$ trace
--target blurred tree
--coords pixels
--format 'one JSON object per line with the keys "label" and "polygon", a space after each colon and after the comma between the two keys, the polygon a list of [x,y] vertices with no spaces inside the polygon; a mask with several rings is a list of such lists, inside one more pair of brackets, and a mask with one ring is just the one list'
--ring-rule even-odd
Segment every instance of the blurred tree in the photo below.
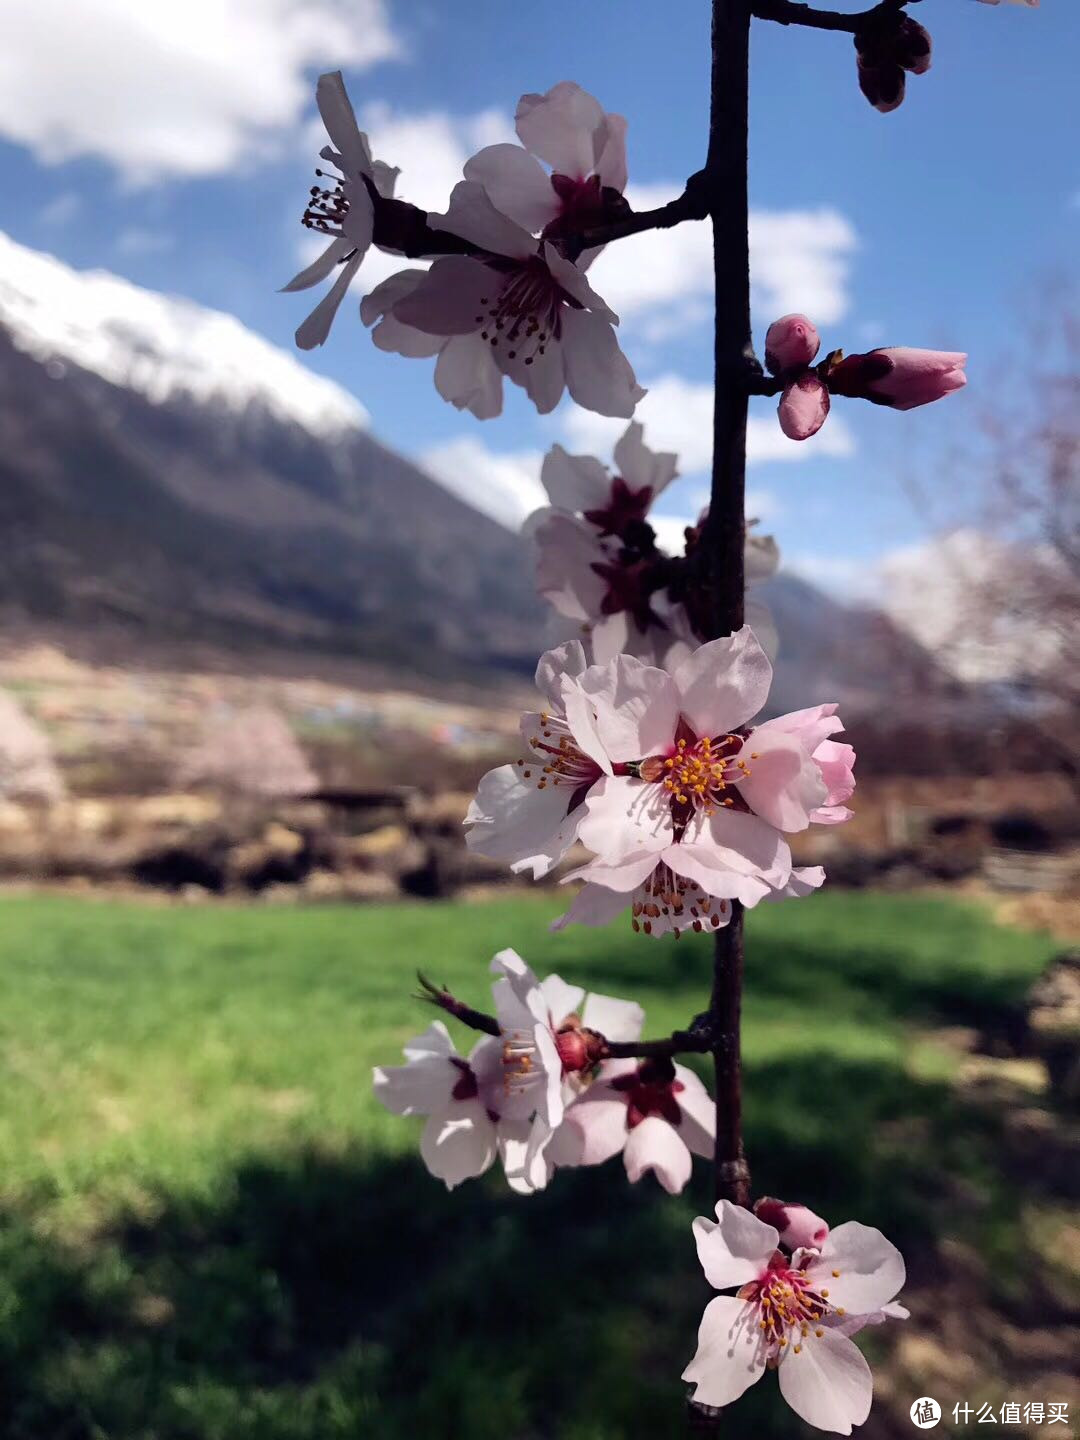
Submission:
{"label": "blurred tree", "polygon": [[234,711],[217,712],[208,722],[203,740],[181,760],[177,775],[178,783],[183,787],[203,785],[239,795],[273,797],[306,795],[319,788],[318,777],[308,763],[287,722],[281,714],[268,706],[255,705]]}
{"label": "blurred tree", "polygon": [[66,789],[53,757],[52,747],[45,733],[27,714],[14,697],[7,692],[0,691],[0,799],[36,799],[52,802],[63,799]]}

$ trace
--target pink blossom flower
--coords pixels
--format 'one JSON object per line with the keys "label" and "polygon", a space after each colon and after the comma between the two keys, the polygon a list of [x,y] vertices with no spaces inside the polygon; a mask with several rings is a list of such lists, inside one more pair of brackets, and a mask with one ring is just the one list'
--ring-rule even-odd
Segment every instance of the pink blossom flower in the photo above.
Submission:
{"label": "pink blossom flower", "polygon": [[[525,229],[550,239],[598,225],[621,211],[621,196],[627,182],[626,121],[622,116],[605,113],[598,102],[573,82],[563,81],[544,94],[523,95],[516,111],[516,129],[523,146],[503,143],[486,147],[465,164],[465,179],[481,183],[497,208]],[[540,162],[552,167],[550,175]]]}
{"label": "pink blossom flower", "polygon": [[446,215],[430,215],[432,226],[465,238],[485,252],[480,256],[442,256],[388,311],[405,326],[436,338],[469,337],[485,342],[499,371],[524,388],[541,414],[553,410],[567,387],[577,403],[604,415],[629,417],[644,393],[615,338],[616,317],[589,284],[582,269],[563,257],[551,242],[537,243],[530,233],[495,207],[482,184],[466,180],[455,186]]}
{"label": "pink blossom flower", "polygon": [[766,366],[771,374],[778,376],[793,369],[801,369],[812,363],[820,347],[820,339],[817,329],[804,314],[789,314],[772,323],[766,333],[765,352]]}
{"label": "pink blossom flower", "polygon": [[782,1396],[802,1419],[816,1428],[845,1435],[868,1417],[874,1387],[869,1366],[849,1336],[855,1330],[886,1316],[905,1280],[904,1258],[877,1229],[850,1221],[831,1231],[820,1249],[797,1249],[789,1258],[781,1249],[777,1228],[725,1199],[716,1206],[717,1223],[699,1216],[693,1227],[701,1264],[708,1282],[718,1290],[740,1287],[735,1296],[717,1296],[706,1308],[699,1331],[697,1352],[682,1376],[695,1385],[694,1400],[717,1408],[731,1404],[768,1369],[776,1369]]}
{"label": "pink blossom flower", "polygon": [[581,643],[574,641],[542,655],[536,674],[536,686],[547,702],[545,710],[522,715],[521,733],[532,758],[492,769],[483,776],[465,819],[467,845],[479,853],[510,864],[515,872],[530,870],[537,880],[548,873],[575,841],[584,812],[581,804],[592,786],[602,777],[607,759],[581,747],[566,720],[563,687],[587,667]]}
{"label": "pink blossom flower", "polygon": [[340,71],[320,75],[316,91],[317,105],[333,145],[323,148],[320,155],[341,172],[340,176],[317,174],[334,182],[334,189],[313,186],[303,220],[305,227],[330,238],[324,253],[282,287],[286,293],[311,288],[338,270],[336,282],[296,332],[296,345],[305,350],[324,344],[337,311],[370,246],[374,224],[374,209],[369,184],[382,196],[392,197],[398,170],[372,159],[367,136],[359,130]]}
{"label": "pink blossom flower", "polygon": [[548,1155],[556,1167],[600,1164],[622,1152],[628,1178],[634,1184],[649,1170],[670,1194],[680,1193],[691,1175],[693,1154],[711,1158],[715,1134],[715,1105],[703,1083],[693,1071],[669,1061],[624,1059],[604,1061],[596,1078],[566,1110],[563,1123],[553,1139]]}
{"label": "pink blossom flower", "polygon": [[829,788],[811,749],[836,726],[835,709],[827,715],[803,711],[754,728],[749,722],[767,701],[773,667],[748,626],[732,635],[701,646],[671,674],[622,655],[605,666],[592,666],[562,685],[567,722],[579,743],[606,760],[605,774],[584,800],[588,815],[578,831],[585,846],[609,860],[656,855],[677,843],[728,856],[732,868],[757,877],[767,872],[775,884],[787,883],[791,860],[779,832],[806,829],[815,811],[828,804]]}
{"label": "pink blossom flower", "polygon": [[967,384],[964,368],[967,356],[960,352],[943,352],[905,347],[888,347],[846,357],[831,365],[826,378],[829,390],[834,394],[864,398],[876,403],[900,410],[908,410],[940,399]]}

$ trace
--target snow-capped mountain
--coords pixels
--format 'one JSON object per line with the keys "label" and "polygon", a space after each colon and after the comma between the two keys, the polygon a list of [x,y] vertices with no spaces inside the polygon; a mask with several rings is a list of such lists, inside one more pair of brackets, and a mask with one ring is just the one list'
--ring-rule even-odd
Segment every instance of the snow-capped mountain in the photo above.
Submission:
{"label": "snow-capped mountain", "polygon": [[370,419],[364,407],[341,386],[308,370],[298,359],[251,332],[231,315],[203,307],[183,298],[153,293],[102,270],[78,271],[55,258],[20,245],[0,231],[0,319],[18,349],[53,368],[68,362],[161,405],[182,396],[201,404],[217,403],[235,411],[257,403],[282,421],[300,424],[317,436],[346,434],[365,427]]}
{"label": "snow-capped mountain", "polygon": [[1,633],[51,626],[98,644],[108,634],[112,653],[175,644],[341,656],[445,674],[534,665],[543,633],[523,541],[450,494],[410,462],[380,445],[367,430],[368,413],[353,396],[220,312],[145,290],[101,271],[80,272],[0,236],[0,526],[5,538],[5,563],[0,569]]}

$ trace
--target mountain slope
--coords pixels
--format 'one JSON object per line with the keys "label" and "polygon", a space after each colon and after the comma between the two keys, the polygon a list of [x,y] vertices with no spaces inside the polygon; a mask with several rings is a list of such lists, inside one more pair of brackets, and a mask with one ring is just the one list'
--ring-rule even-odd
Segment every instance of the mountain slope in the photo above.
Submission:
{"label": "mountain slope", "polygon": [[135,642],[199,641],[233,649],[318,650],[438,673],[495,667],[529,668],[541,644],[541,617],[521,540],[468,507],[366,433],[364,410],[351,396],[224,316],[137,289],[113,277],[75,271],[3,240],[0,248],[0,521],[9,544],[0,579],[0,611],[5,619],[125,633]]}

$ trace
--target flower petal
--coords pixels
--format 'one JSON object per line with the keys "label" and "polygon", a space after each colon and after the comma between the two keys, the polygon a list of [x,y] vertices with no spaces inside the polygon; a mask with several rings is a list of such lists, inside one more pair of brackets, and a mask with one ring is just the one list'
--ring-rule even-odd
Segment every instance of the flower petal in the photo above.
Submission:
{"label": "flower petal", "polygon": [[673,746],[680,713],[680,698],[672,677],[666,671],[644,664],[630,655],[620,655],[607,664],[590,666],[579,679],[564,686],[564,696],[568,703],[571,689],[578,690],[593,711],[595,731],[606,755],[613,762],[637,761],[667,751]]}
{"label": "flower petal", "polygon": [[766,1224],[744,1208],[722,1199],[716,1206],[717,1223],[700,1215],[693,1223],[693,1231],[697,1245],[698,1256],[707,1280],[716,1290],[740,1286],[758,1278],[777,1245],[779,1237],[775,1227]]}
{"label": "flower petal", "polygon": [[813,811],[825,802],[828,791],[815,760],[797,736],[774,732],[761,739],[761,731],[754,731],[742,748],[740,758],[747,757],[745,777],[738,785],[739,793],[754,812],[781,831],[796,832],[808,828]]}
{"label": "flower petal", "polygon": [[760,1341],[756,1307],[731,1296],[720,1296],[713,1299],[706,1308],[699,1328],[697,1352],[681,1377],[696,1385],[693,1399],[704,1405],[722,1407],[731,1404],[762,1376],[766,1363],[766,1348]]}
{"label": "flower petal", "polygon": [[675,670],[674,679],[680,695],[681,711],[698,736],[718,737],[746,723],[760,710],[767,700],[772,677],[772,665],[749,627],[744,626],[739,631],[701,646]]}
{"label": "flower petal", "polygon": [[557,974],[551,973],[540,984],[540,989],[547,1006],[552,1025],[558,1027],[572,1014],[579,1011],[585,992],[583,987],[568,984]]}
{"label": "flower petal", "polygon": [[451,337],[442,349],[435,367],[434,381],[439,394],[458,409],[466,409],[480,420],[496,418],[502,411],[502,376],[492,360],[489,347],[476,333]]}
{"label": "flower petal", "polygon": [[575,300],[583,309],[602,316],[613,325],[618,324],[618,317],[591,286],[584,272],[579,266],[568,260],[549,242],[544,242],[543,256],[553,277],[563,290]]}
{"label": "flower petal", "polygon": [[309,350],[322,345],[328,336],[333,320],[351,282],[360,266],[362,257],[358,254],[343,265],[335,283],[295,332],[295,343],[301,350]]}
{"label": "flower petal", "polygon": [[676,1078],[684,1087],[677,1095],[677,1102],[682,1113],[681,1136],[692,1153],[708,1158],[713,1155],[716,1129],[716,1110],[715,1101],[696,1072],[680,1064],[674,1064]]}
{"label": "flower petal", "polygon": [[[630,777],[609,775],[602,778],[590,791],[582,807],[586,813],[578,825],[578,837],[585,846],[610,866],[622,869],[626,874],[626,884],[619,883],[614,870],[609,874],[594,863],[579,871],[586,879],[620,889],[633,889],[644,880],[661,852],[671,845],[674,836],[670,805],[665,791]],[[627,872],[625,862],[634,868]]]}
{"label": "flower petal", "polygon": [[445,1057],[429,1055],[396,1067],[375,1067],[373,1077],[374,1095],[386,1109],[397,1115],[444,1115],[453,1105],[452,1092],[455,1085],[461,1078],[462,1072]]}
{"label": "flower petal", "polygon": [[551,1156],[556,1166],[574,1167],[601,1164],[622,1151],[627,1139],[627,1105],[625,1099],[600,1082],[592,1086],[566,1110],[563,1121],[552,1142]]}
{"label": "flower petal", "polygon": [[372,159],[366,136],[358,128],[354,111],[346,91],[341,71],[322,74],[317,81],[316,102],[328,135],[342,159],[347,175],[372,175]]}
{"label": "flower petal", "polygon": [[482,302],[497,292],[503,281],[491,268],[474,258],[466,256],[446,256],[437,260],[408,294],[395,303],[392,312],[404,323],[431,334],[448,336],[473,334],[481,329]]}
{"label": "flower petal", "polygon": [[789,1346],[779,1367],[779,1388],[789,1406],[807,1423],[819,1429],[845,1435],[850,1434],[853,1426],[862,1424],[869,1414],[873,1391],[872,1375],[865,1359],[851,1340],[837,1331],[826,1328],[820,1337],[812,1335],[803,1340],[798,1354]]}
{"label": "flower petal", "polygon": [[541,480],[553,506],[572,512],[580,512],[601,507],[607,503],[611,489],[611,479],[605,466],[596,457],[570,455],[560,444],[555,444],[545,455],[542,467]]}
{"label": "flower petal", "polygon": [[587,668],[587,661],[581,641],[573,640],[545,652],[541,657],[535,673],[535,684],[552,709],[561,710],[563,677],[576,678]]}
{"label": "flower petal", "polygon": [[536,254],[537,243],[529,232],[498,209],[483,186],[475,181],[466,180],[458,183],[451,193],[448,209],[444,214],[432,213],[428,218],[432,228],[453,233],[492,253],[516,259],[526,259]]}
{"label": "flower petal", "polygon": [[632,367],[620,348],[611,323],[600,314],[564,307],[562,312],[563,340],[562,347],[567,386],[573,398],[579,405],[602,415],[629,418],[646,392],[637,382]]}
{"label": "flower petal", "polygon": [[326,279],[354,248],[352,242],[344,237],[335,237],[319,257],[281,288],[281,293],[290,293],[310,288]]}
{"label": "flower petal", "polygon": [[576,179],[583,179],[592,172],[595,157],[594,134],[604,123],[605,115],[598,101],[573,82],[563,81],[554,86],[545,94],[530,93],[521,97],[515,115],[517,133],[523,145],[550,166],[557,173]]}
{"label": "flower petal", "polygon": [[603,124],[594,134],[594,152],[596,156],[594,167],[603,187],[614,189],[620,193],[625,191],[628,177],[626,147],[627,120],[621,114],[608,113],[604,118]]}
{"label": "flower petal", "polygon": [[679,1194],[690,1178],[692,1171],[692,1160],[690,1152],[677,1129],[658,1116],[649,1115],[630,1131],[623,1153],[626,1172],[631,1183],[636,1183],[647,1171],[652,1171],[664,1189],[671,1194]]}
{"label": "flower petal", "polygon": [[640,1037],[646,1013],[638,1003],[593,993],[587,996],[581,1018],[584,1027],[597,1031],[611,1041],[623,1042],[636,1040]]}
{"label": "flower petal", "polygon": [[582,924],[590,926],[603,926],[609,924],[626,908],[628,901],[627,895],[596,884],[585,884],[576,896],[568,910],[551,923],[550,929],[557,933],[572,924]]}
{"label": "flower petal", "polygon": [[851,1314],[861,1314],[878,1310],[897,1296],[906,1278],[905,1262],[899,1251],[878,1229],[851,1220],[832,1230],[812,1268],[829,1291],[830,1304],[844,1309]]}
{"label": "flower petal", "polygon": [[444,1181],[448,1189],[453,1189],[464,1180],[484,1173],[494,1161],[496,1151],[494,1126],[479,1102],[474,1101],[450,1115],[433,1115],[423,1130],[420,1148],[422,1158],[430,1173]]}
{"label": "flower petal", "polygon": [[465,180],[480,182],[496,208],[528,232],[538,232],[558,216],[560,209],[560,202],[549,177],[532,155],[517,144],[499,143],[484,148],[468,160],[464,168]]}
{"label": "flower petal", "polygon": [[534,878],[539,879],[558,861],[573,842],[576,823],[563,831],[569,797],[566,787],[546,786],[542,791],[536,783],[523,780],[519,767],[505,764],[488,772],[482,777],[465,819],[467,844],[470,849],[493,860],[520,865],[531,864]]}
{"label": "flower petal", "polygon": [[677,472],[677,455],[669,452],[654,452],[643,443],[643,425],[634,420],[614,446],[614,458],[616,471],[633,490],[648,487],[651,491],[651,502],[655,500],[674,478]]}

